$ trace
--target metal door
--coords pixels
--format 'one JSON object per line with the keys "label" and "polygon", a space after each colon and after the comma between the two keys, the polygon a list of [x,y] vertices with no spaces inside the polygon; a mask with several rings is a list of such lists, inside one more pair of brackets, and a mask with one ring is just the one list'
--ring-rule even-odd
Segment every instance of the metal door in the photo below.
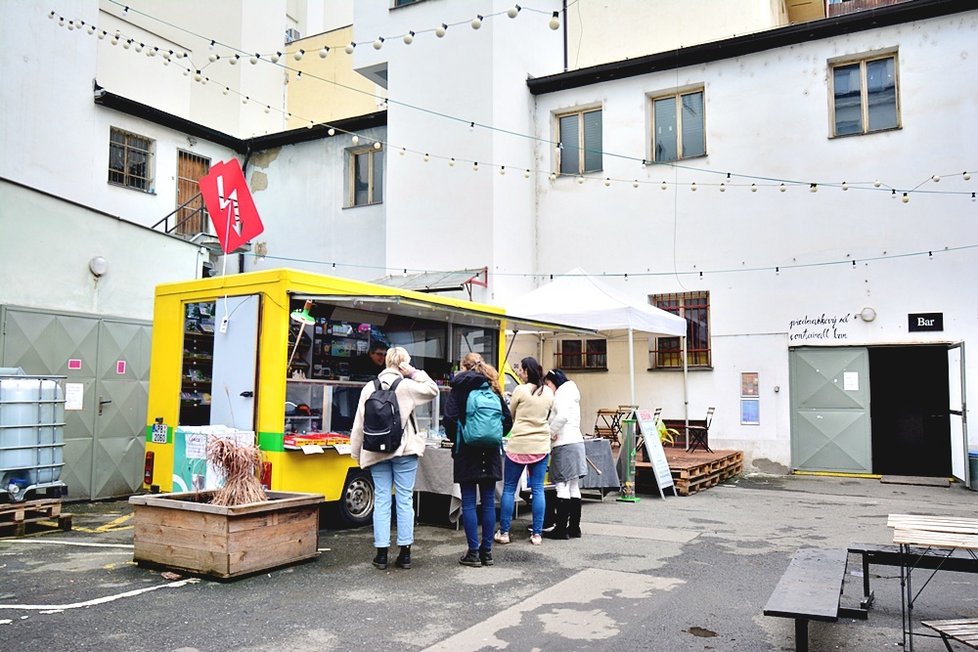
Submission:
{"label": "metal door", "polygon": [[948,376],[949,398],[951,466],[954,477],[964,482],[965,486],[972,488],[970,484],[969,471],[966,395],[965,368],[965,346],[963,341],[948,346]]}
{"label": "metal door", "polygon": [[872,471],[872,447],[869,402],[869,357],[867,349],[861,347],[829,348],[810,347],[790,350],[789,360],[791,391],[791,439],[792,467],[797,470],[867,473]]}
{"label": "metal door", "polygon": [[258,326],[260,302],[258,295],[217,298],[214,317],[215,325],[213,371],[211,390],[212,397],[210,417],[210,425],[221,424],[241,430],[254,430],[254,422],[258,337]]}
{"label": "metal door", "polygon": [[27,373],[64,375],[68,384],[79,384],[82,390],[81,410],[65,410],[64,463],[61,479],[67,486],[69,499],[99,499],[132,494],[140,485],[148,382],[150,323],[134,320],[105,320],[93,315],[54,313],[19,307],[4,307],[0,312],[2,339],[0,343],[0,366],[23,367]]}

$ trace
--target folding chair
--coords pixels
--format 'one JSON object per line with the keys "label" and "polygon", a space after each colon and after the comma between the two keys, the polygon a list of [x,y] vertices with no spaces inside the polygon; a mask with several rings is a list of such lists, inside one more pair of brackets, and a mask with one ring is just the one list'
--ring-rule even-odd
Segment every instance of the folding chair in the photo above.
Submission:
{"label": "folding chair", "polygon": [[707,413],[704,426],[697,426],[691,425],[687,427],[687,436],[689,439],[688,452],[693,452],[699,445],[706,451],[711,453],[713,452],[708,445],[708,433],[712,420],[715,411],[715,407],[709,407]]}

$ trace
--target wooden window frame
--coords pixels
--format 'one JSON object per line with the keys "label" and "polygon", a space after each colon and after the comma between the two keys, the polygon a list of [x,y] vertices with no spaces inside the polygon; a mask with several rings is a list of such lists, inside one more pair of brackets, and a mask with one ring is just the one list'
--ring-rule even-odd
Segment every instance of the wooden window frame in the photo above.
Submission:
{"label": "wooden window frame", "polygon": [[[351,208],[374,205],[383,203],[383,197],[374,198],[376,173],[383,174],[383,164],[378,172],[376,168],[376,153],[384,153],[384,148],[377,149],[372,146],[366,146],[347,150],[348,174],[347,202],[346,207]],[[368,201],[364,203],[356,203],[356,157],[364,154],[368,155]]]}
{"label": "wooden window frame", "polygon": [[[710,304],[709,291],[692,291],[687,292],[649,295],[649,303],[659,308],[685,318],[687,311],[700,310],[704,311],[703,323],[687,318],[687,352],[689,369],[712,369],[712,358]],[[683,365],[681,341],[679,337],[655,337],[650,339],[649,362],[649,369],[682,369]],[[701,327],[706,329],[702,336],[706,343],[703,347],[692,345],[699,339],[697,331]],[[695,300],[700,302],[694,305],[686,305]]]}
{"label": "wooden window frame", "polygon": [[[599,104],[579,108],[572,111],[564,111],[554,114],[555,139],[558,144],[555,170],[556,174],[572,175],[576,176],[599,172],[603,171],[603,151],[601,157],[601,164],[598,168],[590,170],[585,169],[585,159],[586,151],[584,139],[585,135],[584,122],[584,115],[596,112],[601,113],[603,131],[603,106]],[[561,118],[576,116],[578,124],[578,159],[575,173],[561,173],[562,161],[564,153],[560,124]]]}
{"label": "wooden window frame", "polygon": [[[708,153],[706,126],[706,101],[704,85],[694,85],[648,95],[648,114],[650,129],[648,142],[649,146],[649,160],[658,163],[666,163],[688,159],[705,157]],[[655,102],[673,97],[676,104],[676,159],[660,160],[656,157],[655,133]],[[702,117],[703,137],[703,153],[683,157],[682,96],[701,93],[703,97],[703,113]]]}
{"label": "wooden window frame", "polygon": [[[557,341],[554,353],[554,367],[568,371],[607,371],[607,338],[582,337],[580,338],[562,338]],[[568,353],[563,350],[567,342],[574,342],[580,346],[580,350]],[[593,342],[602,344],[603,352],[592,351],[590,346]]]}
{"label": "wooden window frame", "polygon": [[[830,138],[843,138],[902,129],[902,117],[900,95],[900,82],[898,48],[888,48],[871,52],[834,58],[828,61],[828,76],[829,130]],[[879,60],[893,59],[896,122],[894,126],[870,130],[869,125],[869,107],[867,71],[867,64]],[[859,64],[860,71],[860,113],[862,130],[856,133],[839,135],[836,131],[837,126],[835,100],[835,68]]]}
{"label": "wooden window frame", "polygon": [[[154,177],[155,169],[154,160],[155,140],[117,127],[110,127],[109,152],[109,160],[107,170],[107,182],[112,185],[150,194],[154,193]],[[145,154],[146,164],[145,176],[134,175],[130,170],[130,157],[135,151]],[[121,150],[123,163],[121,171],[111,168],[114,150]],[[145,148],[139,147],[133,142],[137,139],[145,143]],[[122,137],[122,142],[117,142],[112,138],[117,134]],[[122,181],[113,179],[113,174],[122,176]]]}

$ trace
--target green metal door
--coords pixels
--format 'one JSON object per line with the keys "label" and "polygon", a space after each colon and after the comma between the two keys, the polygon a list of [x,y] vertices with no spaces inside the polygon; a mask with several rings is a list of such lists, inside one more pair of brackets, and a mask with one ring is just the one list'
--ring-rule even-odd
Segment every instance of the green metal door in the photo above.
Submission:
{"label": "green metal door", "polygon": [[73,384],[81,389],[82,402],[74,409],[65,409],[63,482],[67,485],[69,500],[97,499],[130,495],[140,486],[149,368],[150,322],[103,318],[93,315],[48,312],[30,308],[3,306],[0,310],[0,366],[22,367],[29,374],[66,376],[66,386]]}
{"label": "green metal door", "polygon": [[793,470],[872,473],[872,444],[870,414],[869,360],[868,350],[862,347],[804,347],[790,350],[789,359],[791,414],[791,462]]}

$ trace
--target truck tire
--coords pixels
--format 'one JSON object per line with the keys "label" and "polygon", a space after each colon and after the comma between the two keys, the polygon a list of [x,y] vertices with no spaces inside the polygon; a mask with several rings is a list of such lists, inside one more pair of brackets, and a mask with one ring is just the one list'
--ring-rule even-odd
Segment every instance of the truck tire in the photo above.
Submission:
{"label": "truck tire", "polygon": [[355,527],[363,526],[372,522],[372,517],[375,501],[375,494],[374,485],[370,473],[359,469],[351,469],[348,473],[339,502],[339,513],[344,524]]}

